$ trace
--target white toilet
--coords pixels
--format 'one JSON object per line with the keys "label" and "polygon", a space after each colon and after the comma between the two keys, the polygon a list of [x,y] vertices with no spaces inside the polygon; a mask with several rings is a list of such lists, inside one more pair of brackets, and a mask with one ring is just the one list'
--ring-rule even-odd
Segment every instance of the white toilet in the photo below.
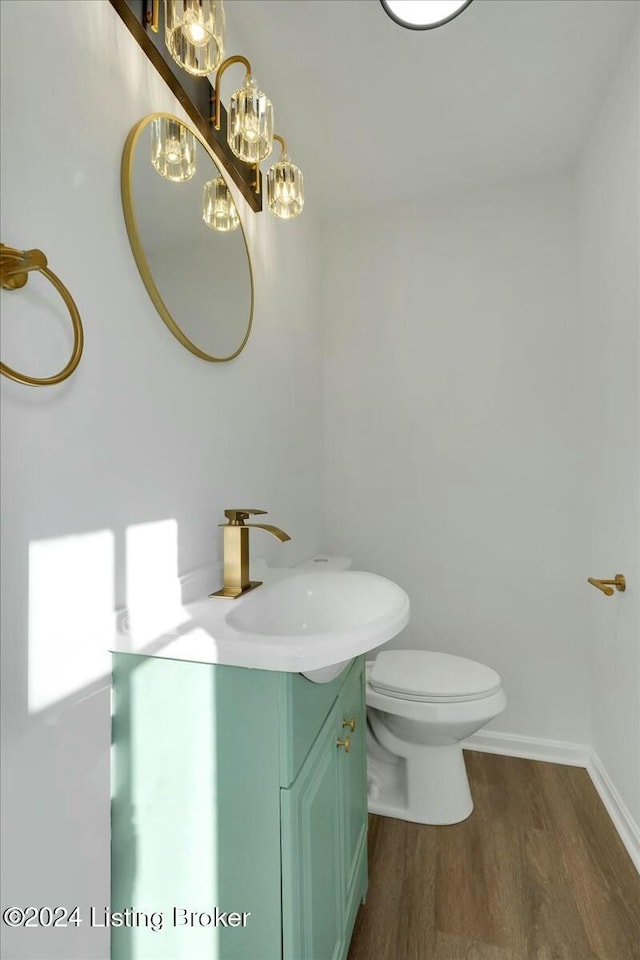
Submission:
{"label": "white toilet", "polygon": [[505,709],[507,702],[499,674],[487,666],[462,657],[421,650],[388,650],[380,653],[375,661],[367,663],[366,697],[368,725],[368,770],[369,810],[374,813],[424,824],[453,824],[466,819],[472,811],[473,805],[460,742],[481,728]]}

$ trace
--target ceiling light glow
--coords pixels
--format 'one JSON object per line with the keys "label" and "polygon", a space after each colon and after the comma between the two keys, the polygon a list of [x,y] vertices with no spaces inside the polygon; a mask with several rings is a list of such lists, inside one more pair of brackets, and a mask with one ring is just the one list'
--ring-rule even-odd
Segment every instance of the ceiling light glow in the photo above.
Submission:
{"label": "ceiling light glow", "polygon": [[430,29],[446,23],[458,16],[473,0],[381,0],[382,5],[388,15],[400,25],[412,29]]}

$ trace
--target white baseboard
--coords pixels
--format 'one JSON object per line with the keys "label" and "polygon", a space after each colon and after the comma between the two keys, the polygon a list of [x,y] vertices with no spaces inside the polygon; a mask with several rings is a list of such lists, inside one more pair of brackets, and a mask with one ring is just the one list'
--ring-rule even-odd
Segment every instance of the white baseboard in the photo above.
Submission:
{"label": "white baseboard", "polygon": [[491,731],[480,731],[463,742],[462,746],[466,749],[586,768],[596,790],[636,869],[640,872],[640,828],[631,815],[606,771],[597,753],[590,745],[509,734]]}
{"label": "white baseboard", "polygon": [[640,828],[627,808],[606,771],[597,753],[591,749],[587,770],[594,785],[636,869],[640,874]]}
{"label": "white baseboard", "polygon": [[580,767],[588,767],[592,752],[590,745],[503,733],[496,731],[480,731],[462,742],[463,747],[472,750]]}

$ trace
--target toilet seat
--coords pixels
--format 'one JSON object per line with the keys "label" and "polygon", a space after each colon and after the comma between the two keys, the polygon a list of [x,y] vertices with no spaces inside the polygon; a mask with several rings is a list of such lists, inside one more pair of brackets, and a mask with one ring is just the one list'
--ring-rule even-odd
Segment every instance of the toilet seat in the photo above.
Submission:
{"label": "toilet seat", "polygon": [[469,659],[448,654],[419,650],[388,650],[380,653],[374,663],[367,666],[367,680],[372,689],[388,697],[420,702],[439,703],[448,703],[472,701],[492,696],[501,688],[501,679],[498,673],[490,667]]}

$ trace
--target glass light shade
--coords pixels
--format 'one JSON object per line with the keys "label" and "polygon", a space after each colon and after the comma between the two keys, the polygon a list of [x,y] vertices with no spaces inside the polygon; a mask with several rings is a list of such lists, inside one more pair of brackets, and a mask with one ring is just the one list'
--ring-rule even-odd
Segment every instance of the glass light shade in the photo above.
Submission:
{"label": "glass light shade", "polygon": [[183,182],[192,178],[196,170],[196,141],[194,135],[178,121],[164,117],[157,117],[152,120],[151,127],[151,161],[153,166],[162,177],[174,182]]}
{"label": "glass light shade", "polygon": [[285,153],[280,161],[270,167],[267,174],[267,197],[269,210],[276,216],[283,219],[290,219],[299,215],[302,211],[304,204],[304,183],[303,176],[299,168],[289,160]]}
{"label": "glass light shade", "polygon": [[430,29],[447,23],[458,15],[470,4],[472,0],[380,0],[383,7],[390,17],[402,26],[412,29]]}
{"label": "glass light shade", "polygon": [[236,206],[225,182],[221,176],[207,182],[204,187],[203,204],[203,220],[207,226],[220,232],[229,232],[234,230],[238,227],[240,222]]}
{"label": "glass light shade", "polygon": [[265,159],[271,152],[273,144],[273,110],[271,102],[264,93],[258,90],[255,80],[247,74],[244,86],[233,94],[230,101],[228,120],[228,143],[233,153],[244,162],[258,163]]}
{"label": "glass light shade", "polygon": [[224,34],[225,20],[222,0],[165,0],[165,41],[173,59],[190,74],[197,76],[206,76],[218,67],[224,56]]}

